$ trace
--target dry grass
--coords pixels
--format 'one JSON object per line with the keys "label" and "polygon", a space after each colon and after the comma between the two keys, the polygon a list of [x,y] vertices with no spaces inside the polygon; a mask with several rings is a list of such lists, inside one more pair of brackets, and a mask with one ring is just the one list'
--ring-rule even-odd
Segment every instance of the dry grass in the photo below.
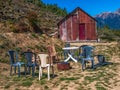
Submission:
{"label": "dry grass", "polygon": [[[90,69],[87,69],[84,71],[81,70],[81,65],[80,63],[76,63],[72,61],[70,61],[70,65],[72,66],[72,69],[64,71],[59,71],[56,69],[55,70],[56,77],[50,79],[52,80],[48,81],[47,79],[46,72],[45,70],[42,78],[39,82],[38,77],[38,70],[36,70],[36,74],[35,78],[32,78],[31,75],[25,78],[23,74],[19,79],[17,76],[18,75],[9,76],[9,65],[7,64],[1,63],[0,66],[0,72],[1,70],[0,79],[0,90],[5,90],[3,89],[10,90],[119,90],[120,86],[120,63],[119,50],[117,46],[117,44],[108,45],[104,45],[100,44],[99,45],[95,45],[97,50],[96,51],[96,52],[103,53],[107,56],[109,60],[108,61],[113,63],[114,64],[98,67],[94,70]],[[98,63],[97,60],[98,59],[94,59],[97,61],[94,63]],[[56,64],[55,66],[54,64],[55,68],[56,68]],[[88,63],[87,66],[89,65]],[[111,51],[112,49],[112,53]],[[102,48],[103,47],[105,48]]]}

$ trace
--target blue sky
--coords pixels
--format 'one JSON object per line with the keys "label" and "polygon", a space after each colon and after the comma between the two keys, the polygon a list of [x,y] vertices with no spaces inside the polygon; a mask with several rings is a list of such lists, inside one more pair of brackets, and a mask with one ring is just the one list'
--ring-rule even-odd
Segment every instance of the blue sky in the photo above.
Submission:
{"label": "blue sky", "polygon": [[77,7],[79,7],[85,11],[92,16],[94,16],[103,12],[113,12],[117,10],[119,7],[120,9],[120,0],[41,0],[45,3],[52,4],[56,4],[60,7],[62,8],[66,8],[68,12],[70,12],[76,8]]}

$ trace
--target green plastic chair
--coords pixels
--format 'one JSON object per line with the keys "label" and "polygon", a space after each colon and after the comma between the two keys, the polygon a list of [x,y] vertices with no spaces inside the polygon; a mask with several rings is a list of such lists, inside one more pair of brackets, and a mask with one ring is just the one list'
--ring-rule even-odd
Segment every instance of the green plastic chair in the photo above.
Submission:
{"label": "green plastic chair", "polygon": [[14,71],[16,74],[16,67],[18,67],[18,77],[20,77],[20,69],[22,65],[25,67],[25,76],[26,74],[26,64],[24,62],[20,62],[18,59],[18,53],[17,52],[13,50],[9,50],[8,53],[10,57],[10,75],[12,75],[12,67],[14,67]]}
{"label": "green plastic chair", "polygon": [[95,49],[91,46],[84,46],[82,51],[82,55],[80,55],[82,62],[81,60],[82,64],[82,69],[83,71],[86,67],[86,63],[87,61],[91,61],[92,65],[91,66],[94,70],[94,62],[93,49]]}
{"label": "green plastic chair", "polygon": [[[38,66],[36,62],[36,54],[32,52],[24,52],[25,57],[27,61],[26,65],[28,70],[28,73],[29,75],[32,67],[32,75],[34,78],[35,74],[34,72],[35,70],[35,66]],[[34,58],[34,63],[32,60],[33,56]]]}

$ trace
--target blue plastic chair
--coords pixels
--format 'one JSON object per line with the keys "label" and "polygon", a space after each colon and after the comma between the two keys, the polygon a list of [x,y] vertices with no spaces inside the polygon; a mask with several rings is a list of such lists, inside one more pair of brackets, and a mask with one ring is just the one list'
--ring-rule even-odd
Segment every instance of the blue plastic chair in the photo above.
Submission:
{"label": "blue plastic chair", "polygon": [[18,77],[20,77],[20,69],[23,64],[25,68],[25,76],[26,74],[26,70],[25,63],[23,62],[19,62],[18,57],[18,53],[17,52],[13,50],[9,50],[8,53],[10,57],[10,75],[12,75],[12,67],[14,67],[14,71],[16,74],[16,67],[18,67]]}
{"label": "blue plastic chair", "polygon": [[[29,75],[32,67],[32,75],[34,78],[35,74],[34,72],[35,70],[35,66],[38,66],[36,62],[36,54],[32,52],[24,52],[25,57],[27,61],[26,65],[28,70],[28,73]],[[34,63],[32,60],[34,56]]]}
{"label": "blue plastic chair", "polygon": [[84,48],[89,45],[83,45],[79,47],[79,50],[80,58],[84,56],[85,56]]}
{"label": "blue plastic chair", "polygon": [[97,55],[98,60],[98,64],[95,65],[98,66],[102,66],[112,64],[112,62],[110,62],[106,61],[106,59],[104,55],[98,54],[100,55]]}
{"label": "blue plastic chair", "polygon": [[91,61],[93,70],[94,68],[94,62],[93,49],[95,49],[91,46],[84,46],[82,49],[82,54],[80,55],[82,62],[81,60],[82,64],[82,69],[83,71],[85,66],[86,68],[86,63],[87,61]]}
{"label": "blue plastic chair", "polygon": [[[64,50],[63,52],[64,56],[64,60],[65,58],[66,60],[68,53],[70,53],[70,50]],[[70,43],[66,43],[65,46],[66,47],[70,47]]]}

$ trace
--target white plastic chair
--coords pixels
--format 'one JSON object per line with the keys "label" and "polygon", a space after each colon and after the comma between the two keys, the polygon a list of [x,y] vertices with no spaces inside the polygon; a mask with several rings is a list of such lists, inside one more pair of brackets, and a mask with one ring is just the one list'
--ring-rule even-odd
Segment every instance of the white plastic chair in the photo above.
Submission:
{"label": "white plastic chair", "polygon": [[[39,66],[39,81],[41,79],[42,73],[42,68],[48,67],[47,68],[48,76],[48,80],[50,80],[50,66],[53,66],[52,64],[47,64],[47,60],[48,54],[38,54],[38,56],[40,60],[41,64]],[[54,67],[52,67],[52,68],[53,68]]]}

